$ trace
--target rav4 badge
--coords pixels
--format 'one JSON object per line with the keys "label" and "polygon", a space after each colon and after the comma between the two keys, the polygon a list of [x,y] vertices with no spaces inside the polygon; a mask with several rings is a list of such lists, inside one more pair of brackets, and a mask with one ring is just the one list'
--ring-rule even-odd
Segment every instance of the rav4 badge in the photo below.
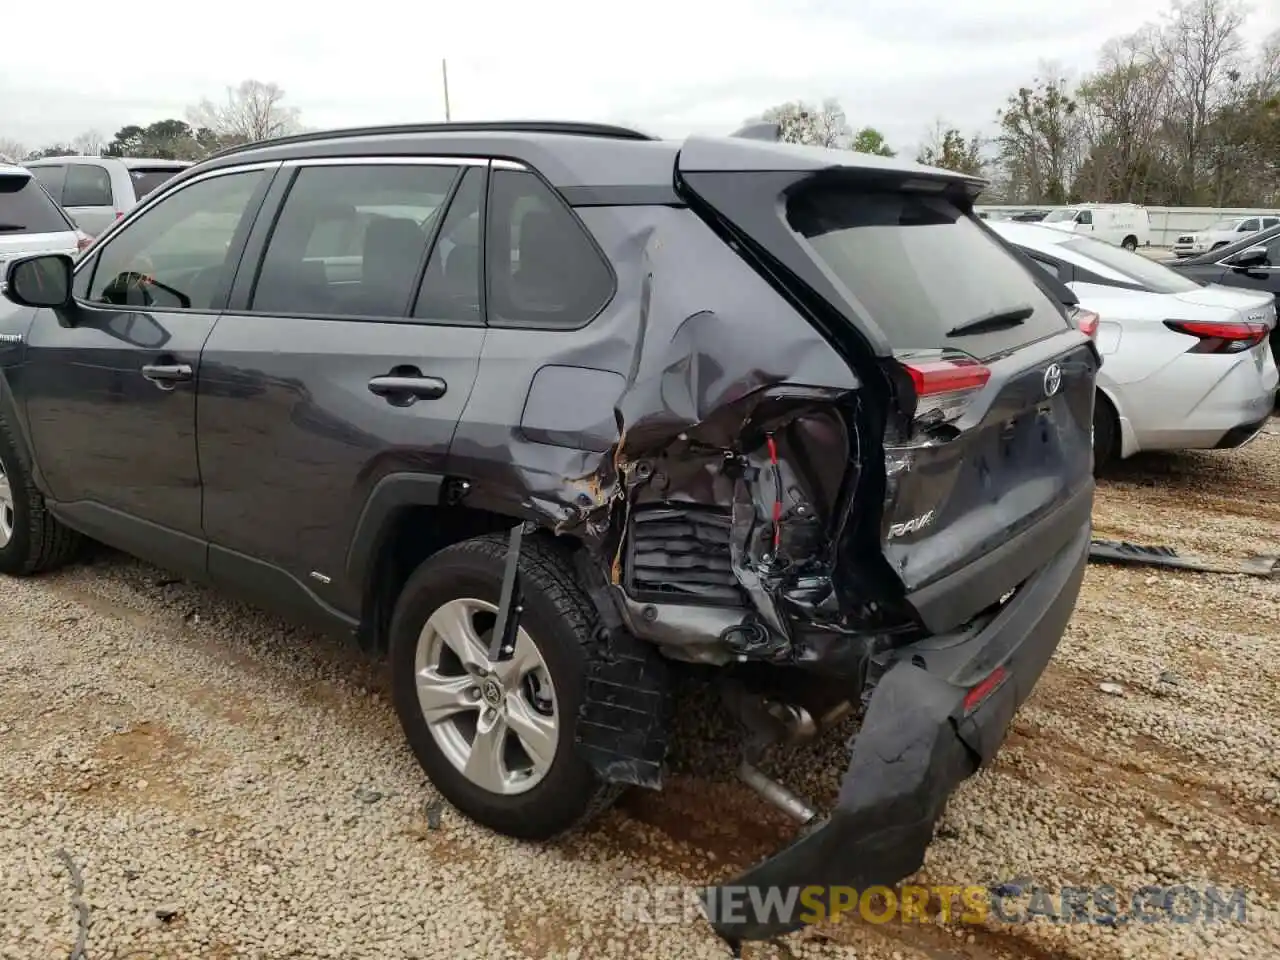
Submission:
{"label": "rav4 badge", "polygon": [[894,524],[889,529],[888,538],[891,539],[917,532],[929,524],[934,519],[934,511],[930,510],[926,513],[905,522]]}

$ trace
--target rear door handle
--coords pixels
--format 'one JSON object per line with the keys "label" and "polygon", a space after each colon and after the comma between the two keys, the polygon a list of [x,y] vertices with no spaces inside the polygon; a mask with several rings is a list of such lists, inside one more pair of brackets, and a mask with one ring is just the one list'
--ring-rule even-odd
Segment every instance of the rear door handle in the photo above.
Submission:
{"label": "rear door handle", "polygon": [[193,368],[186,364],[153,364],[142,366],[141,371],[143,376],[159,386],[166,387],[179,382],[190,381],[193,377]]}
{"label": "rear door handle", "polygon": [[419,399],[435,399],[445,395],[447,383],[442,378],[420,375],[387,375],[373,378],[368,383],[368,389],[373,393],[396,405],[407,405]]}

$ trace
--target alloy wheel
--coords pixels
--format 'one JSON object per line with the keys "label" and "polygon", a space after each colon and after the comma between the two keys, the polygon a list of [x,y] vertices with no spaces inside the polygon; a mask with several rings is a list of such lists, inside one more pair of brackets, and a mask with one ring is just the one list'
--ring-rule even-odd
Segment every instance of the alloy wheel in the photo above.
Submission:
{"label": "alloy wheel", "polygon": [[16,519],[10,478],[5,471],[4,465],[0,461],[0,547],[7,546],[13,536]]}
{"label": "alloy wheel", "polygon": [[553,763],[560,736],[559,711],[548,668],[534,640],[523,627],[518,628],[514,652],[510,659],[493,662],[487,655],[498,608],[486,601],[459,598],[443,604],[428,619],[418,637],[414,667],[419,706],[436,743],[447,758],[471,783],[494,794],[509,795],[524,793],[540,783]]}

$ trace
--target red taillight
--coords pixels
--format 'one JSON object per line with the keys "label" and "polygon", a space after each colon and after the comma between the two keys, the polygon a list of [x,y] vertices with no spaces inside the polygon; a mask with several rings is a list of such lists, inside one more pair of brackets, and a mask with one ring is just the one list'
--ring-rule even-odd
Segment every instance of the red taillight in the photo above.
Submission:
{"label": "red taillight", "polygon": [[121,219],[124,215],[123,211],[115,211],[115,219],[117,220]]}
{"label": "red taillight", "polygon": [[1164,325],[1173,331],[1195,337],[1200,341],[1187,352],[1228,354],[1241,352],[1251,349],[1267,339],[1269,328],[1266,324],[1249,322],[1214,322],[1166,320]]}
{"label": "red taillight", "polygon": [[85,234],[81,233],[77,235],[77,252],[82,252],[88,248],[93,242],[93,238]]}
{"label": "red taillight", "polygon": [[962,353],[950,351],[924,353],[910,352],[899,354],[898,359],[913,384],[915,397],[914,427],[918,429],[934,427],[954,422],[962,416],[972,395],[986,386],[991,376],[991,371],[985,364]]}
{"label": "red taillight", "polygon": [[1077,309],[1073,318],[1078,329],[1087,336],[1091,338],[1096,338],[1100,321],[1100,316],[1095,312],[1083,309]]}
{"label": "red taillight", "polygon": [[965,695],[963,701],[963,710],[965,715],[972,713],[1006,680],[1008,673],[1003,666],[998,666],[993,672],[969,690]]}
{"label": "red taillight", "polygon": [[990,378],[990,370],[979,361],[967,358],[903,363],[913,382],[918,397],[922,398],[984,387]]}

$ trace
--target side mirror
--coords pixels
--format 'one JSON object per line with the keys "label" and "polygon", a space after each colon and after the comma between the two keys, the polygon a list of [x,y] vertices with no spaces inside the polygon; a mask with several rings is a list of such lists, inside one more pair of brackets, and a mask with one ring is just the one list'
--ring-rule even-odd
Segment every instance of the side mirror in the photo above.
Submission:
{"label": "side mirror", "polygon": [[10,301],[22,306],[54,309],[69,306],[72,302],[73,261],[71,257],[64,254],[44,254],[15,259],[7,264],[5,295]]}
{"label": "side mirror", "polygon": [[1228,262],[1231,267],[1243,269],[1266,264],[1269,258],[1268,246],[1262,245],[1255,245],[1244,250],[1232,257]]}

